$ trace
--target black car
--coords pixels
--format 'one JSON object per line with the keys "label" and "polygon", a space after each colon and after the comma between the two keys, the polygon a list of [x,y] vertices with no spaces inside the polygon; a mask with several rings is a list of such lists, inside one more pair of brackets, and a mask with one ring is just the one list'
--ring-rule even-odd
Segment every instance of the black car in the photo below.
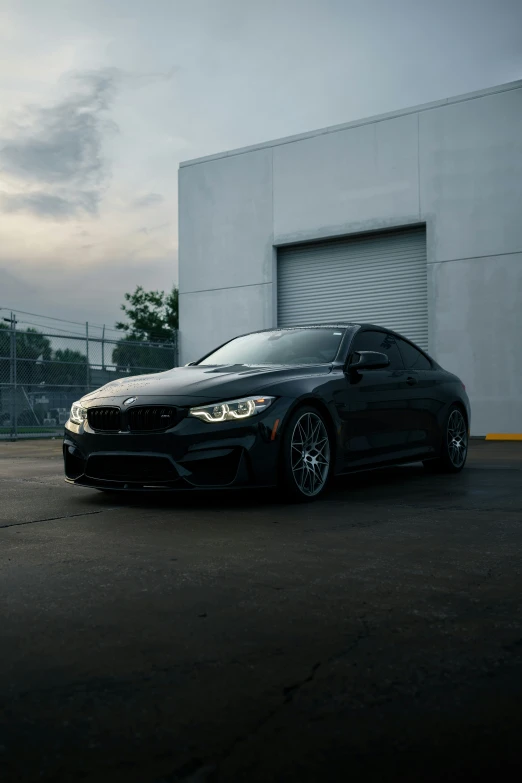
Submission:
{"label": "black car", "polygon": [[465,466],[471,407],[462,381],[441,367],[421,349],[397,333],[374,325],[345,323],[267,330],[236,337],[194,363],[164,372],[113,381],[75,403],[65,427],[64,454],[66,480],[71,483],[103,490],[153,491],[235,487],[278,487],[292,500],[312,500],[324,491],[331,476],[385,465],[421,461],[430,470],[457,473]]}

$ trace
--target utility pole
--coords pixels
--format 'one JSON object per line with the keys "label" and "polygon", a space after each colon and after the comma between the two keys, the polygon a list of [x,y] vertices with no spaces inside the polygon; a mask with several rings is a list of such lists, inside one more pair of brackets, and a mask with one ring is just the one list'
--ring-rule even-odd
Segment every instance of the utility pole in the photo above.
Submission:
{"label": "utility pole", "polygon": [[12,434],[13,439],[17,440],[17,351],[16,328],[17,322],[15,314],[11,312],[12,330],[12,347],[14,360],[13,361],[13,376],[14,396],[14,412]]}
{"label": "utility pole", "polygon": [[90,391],[90,375],[89,354],[89,326],[87,321],[86,324],[86,392]]}
{"label": "utility pole", "polygon": [[17,439],[17,406],[16,402],[17,388],[17,375],[16,334],[16,326],[17,322],[15,314],[11,311],[9,320],[6,318],[2,319],[10,324],[10,388],[11,392],[10,397],[11,437],[12,441]]}
{"label": "utility pole", "polygon": [[105,367],[104,350],[104,346],[105,328],[105,324],[103,325],[102,336],[102,370],[105,371]]}
{"label": "utility pole", "polygon": [[2,319],[10,324],[10,379],[9,383],[10,387],[10,406],[11,428],[11,440],[17,440],[17,424],[16,420],[17,410],[16,400],[17,386],[16,331],[16,326],[17,322],[15,314],[11,311],[10,318],[4,318]]}

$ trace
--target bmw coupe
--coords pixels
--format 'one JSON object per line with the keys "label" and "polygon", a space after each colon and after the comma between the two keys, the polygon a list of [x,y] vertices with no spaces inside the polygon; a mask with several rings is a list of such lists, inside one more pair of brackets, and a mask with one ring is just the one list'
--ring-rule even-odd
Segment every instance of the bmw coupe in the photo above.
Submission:
{"label": "bmw coupe", "polygon": [[105,491],[156,491],[260,487],[278,487],[292,501],[307,501],[320,497],[332,476],[389,465],[422,461],[428,470],[458,473],[466,465],[471,407],[462,380],[447,371],[411,341],[394,332],[375,325],[341,323],[259,331],[234,338],[197,361],[165,372],[114,380],[73,404],[65,429],[63,449],[66,482]]}

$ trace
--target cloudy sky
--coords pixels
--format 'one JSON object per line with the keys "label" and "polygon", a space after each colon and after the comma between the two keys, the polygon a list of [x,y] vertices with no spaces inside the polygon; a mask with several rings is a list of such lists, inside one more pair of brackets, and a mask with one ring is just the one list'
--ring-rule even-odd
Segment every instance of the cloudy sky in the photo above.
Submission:
{"label": "cloudy sky", "polygon": [[377,114],[488,87],[522,78],[522,0],[0,0],[0,306],[113,325],[124,293],[142,283],[145,287],[167,289],[177,282],[177,173],[179,161]]}

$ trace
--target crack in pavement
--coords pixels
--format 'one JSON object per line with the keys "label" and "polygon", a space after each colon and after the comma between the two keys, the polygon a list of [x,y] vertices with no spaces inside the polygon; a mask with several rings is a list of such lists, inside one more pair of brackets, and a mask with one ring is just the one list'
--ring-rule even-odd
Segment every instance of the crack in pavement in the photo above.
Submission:
{"label": "crack in pavement", "polygon": [[237,737],[228,749],[212,760],[208,759],[207,764],[213,765],[214,769],[209,772],[208,781],[219,780],[220,769],[225,761],[230,758],[238,746],[255,735],[278,714],[281,709],[291,703],[297,692],[305,685],[313,681],[318,670],[322,665],[334,663],[353,652],[363,640],[371,635],[369,626],[366,619],[366,615],[361,615],[359,619],[363,627],[363,631],[355,636],[352,642],[345,648],[330,656],[323,662],[316,662],[312,667],[307,677],[289,686],[283,688],[284,700],[270,710],[250,731]]}
{"label": "crack in pavement", "polygon": [[284,698],[282,703],[279,703],[270,710],[248,733],[241,735],[235,739],[229,748],[216,759],[206,763],[210,766],[208,779],[213,781],[219,773],[219,766],[231,756],[235,750],[237,746],[246,741],[251,737],[258,733],[284,706],[291,703],[295,695],[301,687],[314,680],[317,671],[321,665],[321,660],[312,666],[310,672],[307,677],[289,686],[283,687],[283,692]]}
{"label": "crack in pavement", "polygon": [[27,521],[23,522],[17,522],[5,524],[0,524],[0,529],[5,529],[20,526],[29,525],[42,522],[55,521],[99,514],[121,509],[123,507],[113,507],[98,510],[60,516]]}
{"label": "crack in pavement", "polygon": [[304,685],[310,682],[314,679],[316,672],[321,665],[321,662],[316,662],[312,667],[310,673],[306,678],[291,685],[283,688],[283,694],[285,695],[284,704],[290,703],[291,702],[296,691],[300,689]]}
{"label": "crack in pavement", "polygon": [[215,765],[207,765],[202,763],[200,759],[196,758],[192,758],[173,773],[161,777],[152,783],[206,783],[209,779],[209,775],[215,772]]}

